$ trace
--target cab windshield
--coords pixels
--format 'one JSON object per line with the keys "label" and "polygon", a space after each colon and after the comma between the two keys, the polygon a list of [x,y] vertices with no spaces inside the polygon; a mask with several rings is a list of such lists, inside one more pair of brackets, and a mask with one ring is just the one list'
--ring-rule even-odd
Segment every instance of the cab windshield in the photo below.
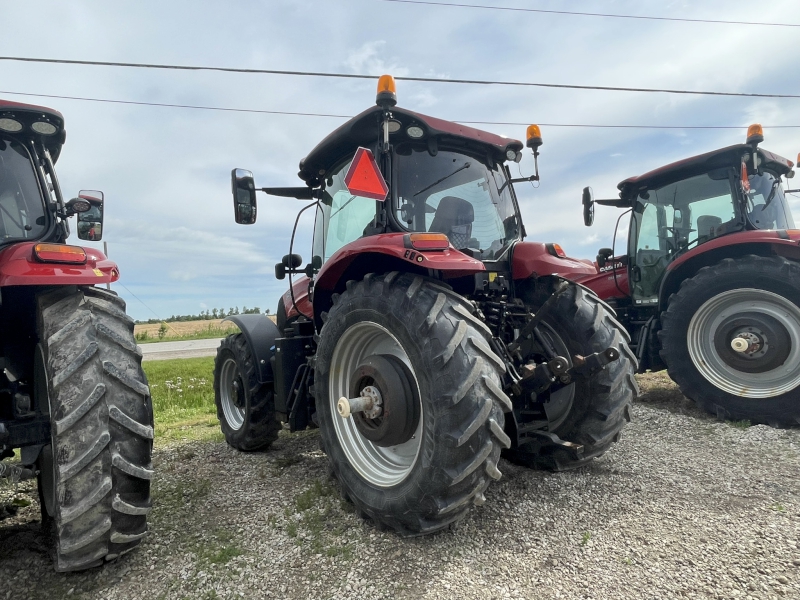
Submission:
{"label": "cab windshield", "polygon": [[40,190],[30,157],[24,146],[13,140],[0,139],[0,244],[12,240],[41,238],[45,230],[46,222]]}
{"label": "cab windshield", "polygon": [[496,163],[493,168],[473,156],[440,149],[433,157],[426,147],[401,146],[397,150],[395,161],[396,183],[397,181],[395,213],[397,220],[410,231],[445,233],[454,247],[476,258],[490,260],[498,259],[510,242],[520,238],[520,228],[514,201],[502,166]]}

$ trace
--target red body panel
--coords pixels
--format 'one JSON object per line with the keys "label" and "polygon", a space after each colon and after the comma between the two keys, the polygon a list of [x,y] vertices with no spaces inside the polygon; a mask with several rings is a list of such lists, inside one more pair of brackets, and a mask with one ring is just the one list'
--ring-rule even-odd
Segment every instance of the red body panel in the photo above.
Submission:
{"label": "red body panel", "polygon": [[116,264],[100,252],[91,248],[84,248],[87,256],[87,263],[80,264],[44,263],[34,257],[33,248],[36,242],[23,242],[8,247],[0,251],[0,287],[14,286],[65,285],[91,285],[114,282],[119,279],[119,270]]}
{"label": "red body panel", "polygon": [[454,277],[485,271],[485,267],[482,262],[456,250],[452,246],[445,251],[421,251],[405,247],[404,240],[406,233],[386,233],[373,236],[361,238],[341,248],[326,262],[316,277],[315,288],[333,290],[348,266],[358,257],[369,254],[379,254],[402,260],[417,267],[445,272],[447,276]]}
{"label": "red body panel", "polygon": [[570,279],[593,290],[600,298],[607,300],[611,298],[624,298],[630,296],[628,281],[628,275],[627,266],[621,259],[625,257],[617,257],[613,262],[613,268],[610,260],[605,268],[600,269],[594,264],[595,272],[592,274],[584,274],[576,276],[569,276]]}
{"label": "red body panel", "polygon": [[[753,230],[728,234],[708,241],[687,252],[668,265],[667,272],[673,271],[699,254],[722,247],[748,243],[765,243],[774,246],[779,255],[781,247],[790,251],[800,248],[800,230],[779,231],[775,230]],[[783,239],[780,234],[785,235]]]}
{"label": "red body panel", "polygon": [[562,258],[552,255],[547,249],[545,243],[535,242],[521,242],[514,245],[512,261],[512,276],[515,280],[538,276],[557,275],[574,280],[581,276],[596,275],[598,270],[589,263],[568,257]]}

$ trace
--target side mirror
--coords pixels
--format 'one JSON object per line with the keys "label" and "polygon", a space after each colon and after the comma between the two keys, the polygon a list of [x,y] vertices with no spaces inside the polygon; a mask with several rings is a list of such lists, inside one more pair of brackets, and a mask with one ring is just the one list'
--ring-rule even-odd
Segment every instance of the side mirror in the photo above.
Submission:
{"label": "side mirror", "polygon": [[608,260],[613,254],[613,250],[610,248],[601,248],[598,252],[596,259],[599,268],[604,268],[606,265]]}
{"label": "side mirror", "polygon": [[99,241],[102,239],[103,225],[104,194],[100,191],[90,190],[83,190],[79,192],[78,197],[71,200],[66,204],[68,215],[71,210],[73,214],[77,214],[77,234],[79,239],[91,241]]}
{"label": "side mirror", "polygon": [[256,222],[257,214],[256,190],[252,172],[242,169],[232,169],[231,176],[233,200],[234,201],[235,221],[239,224],[253,224]]}
{"label": "side mirror", "polygon": [[275,265],[275,275],[277,280],[283,280],[287,273],[296,273],[298,268],[302,265],[303,260],[301,256],[297,254],[290,254],[283,257],[281,262]]}
{"label": "side mirror", "polygon": [[588,227],[593,224],[595,211],[594,204],[593,192],[592,188],[587,186],[583,190],[582,196],[583,212],[584,225]]}

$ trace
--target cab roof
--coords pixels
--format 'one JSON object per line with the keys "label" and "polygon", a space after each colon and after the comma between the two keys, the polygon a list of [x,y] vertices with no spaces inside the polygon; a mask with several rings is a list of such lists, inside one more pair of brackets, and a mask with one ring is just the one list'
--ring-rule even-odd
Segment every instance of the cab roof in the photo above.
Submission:
{"label": "cab roof", "polygon": [[[508,150],[520,151],[523,147],[522,142],[456,123],[417,113],[398,107],[392,107],[391,112],[393,120],[400,122],[400,128],[395,132],[390,134],[390,141],[395,144],[403,141],[425,143],[440,145],[454,145],[490,153],[493,159],[500,162],[504,161]],[[358,147],[370,147],[380,140],[382,133],[381,125],[383,110],[380,106],[374,106],[357,115],[336,129],[323,139],[300,163],[299,177],[312,187],[317,187],[321,176],[341,158],[354,153]],[[406,129],[413,125],[421,127],[425,133],[422,138],[414,139],[408,136]]]}
{"label": "cab roof", "polygon": [[[731,166],[739,162],[744,154],[753,152],[753,146],[746,144],[737,144],[674,162],[638,176],[628,178],[619,183],[620,197],[624,199],[636,196],[640,190],[658,188],[676,181],[722,167]],[[759,147],[758,150],[762,166],[781,175],[788,173],[794,165],[791,161]]]}
{"label": "cab roof", "polygon": [[[49,152],[54,163],[58,158],[66,137],[66,132],[64,128],[64,117],[60,112],[47,107],[16,102],[0,99],[0,118],[13,118],[23,124],[23,129],[19,132],[14,133],[2,132],[19,139],[33,139],[42,143]],[[45,120],[58,129],[53,135],[41,135],[30,128],[33,122]]]}

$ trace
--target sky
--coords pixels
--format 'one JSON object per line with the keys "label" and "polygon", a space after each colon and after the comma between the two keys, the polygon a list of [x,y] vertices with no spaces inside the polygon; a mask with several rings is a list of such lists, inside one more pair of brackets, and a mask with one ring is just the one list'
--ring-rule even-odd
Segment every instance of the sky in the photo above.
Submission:
{"label": "sky", "polygon": [[[106,199],[104,239],[122,277],[113,287],[127,302],[129,315],[142,320],[228,307],[274,309],[288,282],[274,279],[274,265],[289,249],[292,226],[303,201],[259,195],[259,222],[250,226],[234,224],[229,172],[235,167],[252,170],[258,186],[299,186],[298,162],[323,138],[346,119],[152,107],[40,97],[46,95],[263,110],[354,115],[374,104],[377,76],[384,75],[760,93],[800,94],[798,28],[639,20],[395,3],[381,0],[237,0],[233,2],[126,0],[112,2],[28,0],[2,3],[4,30],[0,40],[0,56],[349,73],[376,76],[368,80],[24,63],[0,60],[0,98],[49,106],[64,113],[68,135],[56,169],[66,199],[85,189],[103,190]],[[616,183],[669,162],[744,141],[748,124],[759,122],[766,126],[763,147],[794,160],[800,150],[800,128],[769,128],[800,124],[800,99],[768,99],[397,81],[398,105],[447,120],[543,123],[539,186],[517,185],[517,193],[529,240],[559,242],[572,257],[593,258],[600,247],[611,246],[618,210],[599,206],[594,227],[583,227],[580,201],[582,187],[591,185],[597,198],[616,197]],[[501,0],[497,6],[667,17],[800,24],[800,1],[784,0],[760,3],[741,0],[670,1],[582,0],[567,3],[548,0]],[[733,126],[737,129],[619,129],[559,127],[554,124]],[[294,251],[309,260],[312,210],[300,220]],[[524,140],[525,125],[480,125],[484,130]],[[513,175],[534,173],[529,151]],[[800,221],[800,200],[791,198],[795,219]],[[628,224],[620,224],[622,240]]]}

